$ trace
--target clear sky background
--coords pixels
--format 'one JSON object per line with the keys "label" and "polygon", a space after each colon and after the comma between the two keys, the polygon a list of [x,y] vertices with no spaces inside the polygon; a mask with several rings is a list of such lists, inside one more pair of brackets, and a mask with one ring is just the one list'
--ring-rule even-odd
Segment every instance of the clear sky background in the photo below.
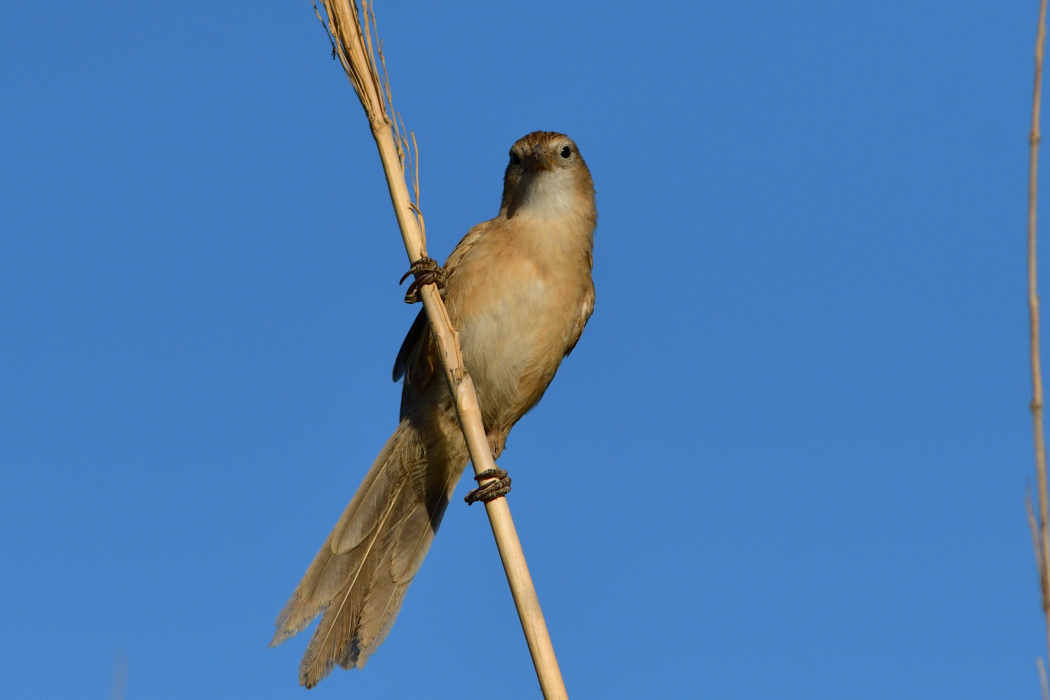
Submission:
{"label": "clear sky background", "polygon": [[[533,129],[565,131],[577,141],[598,187],[594,318],[541,405],[515,428],[501,463],[515,478],[510,501],[572,698],[1036,698],[1045,639],[1023,503],[1032,469],[1024,264],[1027,137],[1037,3],[878,2],[404,3],[376,1],[397,107],[420,142],[422,195],[432,253],[442,259],[471,225],[496,214],[508,147]],[[296,682],[306,635],[269,650],[272,622],[397,421],[399,394],[389,368],[416,309],[404,306],[396,280],[408,265],[364,116],[307,0],[277,3],[8,3],[0,29],[0,331],[0,696],[12,698],[103,698],[126,661],[128,698],[539,698],[537,685],[484,512],[455,499],[390,637],[362,673],[337,671],[307,696]]]}

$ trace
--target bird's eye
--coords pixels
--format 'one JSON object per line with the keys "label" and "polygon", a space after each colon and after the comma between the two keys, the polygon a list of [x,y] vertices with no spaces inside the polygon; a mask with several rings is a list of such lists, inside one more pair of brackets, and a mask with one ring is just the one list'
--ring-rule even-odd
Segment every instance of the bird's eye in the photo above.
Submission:
{"label": "bird's eye", "polygon": [[510,156],[510,160],[511,164],[516,166],[521,164],[521,159],[519,155],[515,152],[511,152]]}
{"label": "bird's eye", "polygon": [[566,159],[570,157],[572,153],[572,149],[566,145],[561,151],[561,157]]}

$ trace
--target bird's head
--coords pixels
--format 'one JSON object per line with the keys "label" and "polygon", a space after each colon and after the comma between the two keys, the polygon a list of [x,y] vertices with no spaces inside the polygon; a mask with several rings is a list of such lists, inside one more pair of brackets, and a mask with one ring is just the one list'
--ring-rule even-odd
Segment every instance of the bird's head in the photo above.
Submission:
{"label": "bird's head", "polygon": [[509,161],[505,174],[501,210],[508,218],[525,213],[535,216],[554,217],[594,210],[594,191],[591,175],[575,143],[562,133],[535,131],[518,140],[510,150]]}

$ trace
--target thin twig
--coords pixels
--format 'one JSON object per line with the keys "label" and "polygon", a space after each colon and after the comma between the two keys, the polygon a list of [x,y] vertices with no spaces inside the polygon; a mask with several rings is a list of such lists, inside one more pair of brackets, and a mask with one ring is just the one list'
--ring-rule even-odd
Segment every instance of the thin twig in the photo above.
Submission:
{"label": "thin twig", "polygon": [[413,183],[415,199],[418,208],[420,198],[419,181],[419,164],[418,145],[415,137],[414,131],[410,132],[413,148],[413,156],[414,168]]}
{"label": "thin twig", "polygon": [[[392,106],[392,96],[380,43],[372,37],[376,23],[371,0],[362,0],[362,13],[354,0],[322,0],[329,18],[328,27],[335,41],[341,61],[365,111],[381,157],[391,198],[409,260],[414,262],[426,255],[422,213],[418,205],[418,148],[409,150],[405,130]],[[546,700],[567,700],[567,693],[516,530],[505,497],[488,501],[485,506],[543,694]],[[450,392],[455,401],[457,414],[476,475],[496,467],[481,419],[480,408],[472,379],[464,366],[456,332],[435,284],[426,284],[420,292],[441,359]],[[413,160],[415,203],[410,195],[406,180],[406,154]],[[383,76],[381,80],[373,48],[379,46]],[[491,483],[492,478],[481,480],[480,485]]]}
{"label": "thin twig", "polygon": [[1038,524],[1029,504],[1029,520],[1032,527],[1039,573],[1042,604],[1046,626],[1048,649],[1050,654],[1050,537],[1047,532],[1050,519],[1050,495],[1048,491],[1047,465],[1043,418],[1043,390],[1041,370],[1039,332],[1040,318],[1037,279],[1037,198],[1038,151],[1041,138],[1040,131],[1041,89],[1044,53],[1047,0],[1041,0],[1035,50],[1035,67],[1031,131],[1029,135],[1030,155],[1028,205],[1028,294],[1030,333],[1030,355],[1032,379],[1032,394],[1031,409],[1033,421],[1035,460],[1037,473],[1037,495],[1039,511]]}
{"label": "thin twig", "polygon": [[316,2],[312,0],[313,7],[316,15],[325,31],[326,37],[330,41],[331,47],[331,55],[333,60],[336,60],[337,52],[335,44],[330,31],[325,21],[321,16],[317,7]]}
{"label": "thin twig", "polygon": [[110,700],[124,700],[128,679],[128,660],[126,655],[122,650],[114,656],[114,663],[113,680],[110,695]]}
{"label": "thin twig", "polygon": [[1041,538],[1037,521],[1032,504],[1030,493],[1026,498],[1025,503],[1028,518],[1028,522],[1032,538],[1036,562],[1040,580],[1041,594],[1046,601],[1046,578],[1041,574],[1045,571],[1042,561],[1042,549],[1040,543]]}

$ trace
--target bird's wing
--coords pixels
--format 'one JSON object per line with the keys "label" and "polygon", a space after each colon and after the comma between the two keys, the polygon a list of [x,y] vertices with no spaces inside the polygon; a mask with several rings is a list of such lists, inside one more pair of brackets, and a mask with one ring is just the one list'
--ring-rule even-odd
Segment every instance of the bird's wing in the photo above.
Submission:
{"label": "bird's wing", "polygon": [[495,220],[491,220],[477,224],[469,230],[453,250],[446,261],[444,268],[447,275],[454,275],[459,264],[464,258],[475,244],[491,227]]}
{"label": "bird's wing", "polygon": [[429,333],[428,322],[425,309],[421,309],[409,330],[402,344],[395,361],[392,374],[393,381],[398,381],[404,376],[414,353],[422,344],[425,338]]}
{"label": "bird's wing", "polygon": [[[428,385],[434,375],[436,353],[425,311],[421,310],[409,330],[402,344],[394,364],[392,375],[394,382],[406,376],[406,383],[420,390]],[[472,227],[455,248],[446,261],[444,268],[447,278],[453,276],[459,264],[493,222],[487,221]]]}
{"label": "bird's wing", "polygon": [[576,346],[589,319],[594,309],[595,293],[593,282],[591,282],[585,295],[584,300],[572,331],[570,335],[565,355],[568,356]]}

